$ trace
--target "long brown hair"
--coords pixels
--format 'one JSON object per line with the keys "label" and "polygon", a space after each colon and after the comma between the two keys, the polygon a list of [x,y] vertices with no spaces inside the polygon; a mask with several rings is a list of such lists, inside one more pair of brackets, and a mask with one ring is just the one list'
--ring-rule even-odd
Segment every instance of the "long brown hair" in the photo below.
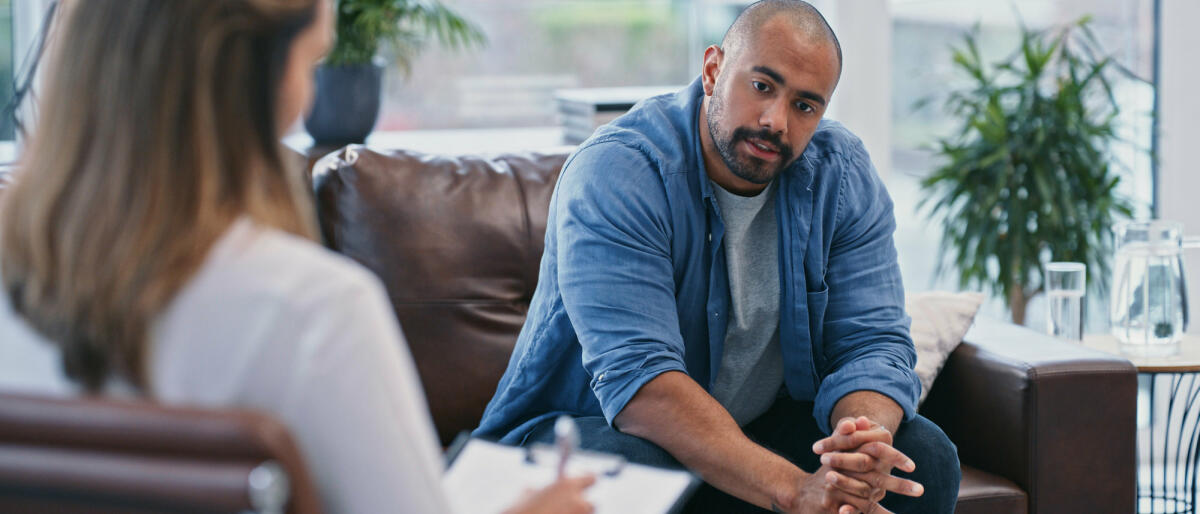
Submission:
{"label": "long brown hair", "polygon": [[13,307],[40,333],[60,346],[66,375],[95,392],[114,374],[145,390],[149,387],[145,364],[152,323],[201,265],[213,244],[239,216],[312,239],[315,235],[312,208],[299,175],[285,167],[276,127],[277,97],[293,39],[315,19],[317,0],[72,0],[62,8],[49,47],[35,130],[0,211],[0,274]]}

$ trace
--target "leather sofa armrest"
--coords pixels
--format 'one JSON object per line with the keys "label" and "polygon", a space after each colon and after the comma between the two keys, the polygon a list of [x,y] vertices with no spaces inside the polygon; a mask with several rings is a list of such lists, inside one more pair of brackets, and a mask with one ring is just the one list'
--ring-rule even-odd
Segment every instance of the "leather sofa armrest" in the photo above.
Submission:
{"label": "leather sofa armrest", "polygon": [[1008,478],[1026,490],[1030,499],[1029,513],[1088,512],[1131,512],[1135,507],[1137,370],[1128,360],[1056,339],[1017,325],[980,318],[951,356],[933,386],[921,412],[941,427],[958,447],[960,462]]}

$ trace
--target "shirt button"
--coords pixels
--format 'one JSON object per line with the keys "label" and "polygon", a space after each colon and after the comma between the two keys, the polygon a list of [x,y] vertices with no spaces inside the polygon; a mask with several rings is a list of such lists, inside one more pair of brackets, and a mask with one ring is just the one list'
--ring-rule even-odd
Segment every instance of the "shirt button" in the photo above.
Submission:
{"label": "shirt button", "polygon": [[708,233],[707,237],[709,242],[713,241],[712,240],[712,234],[710,233]]}

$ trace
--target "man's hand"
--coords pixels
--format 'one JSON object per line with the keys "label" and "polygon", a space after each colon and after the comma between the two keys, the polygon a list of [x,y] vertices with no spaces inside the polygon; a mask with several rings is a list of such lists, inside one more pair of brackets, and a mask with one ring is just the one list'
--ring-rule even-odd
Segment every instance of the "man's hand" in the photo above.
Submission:
{"label": "man's hand", "polygon": [[[813,449],[821,458],[822,465],[833,469],[828,475],[830,483],[840,490],[856,498],[868,500],[868,506],[876,506],[886,493],[891,492],[913,497],[923,495],[923,487],[918,483],[891,475],[893,468],[912,473],[915,469],[915,463],[892,446],[892,433],[887,428],[864,417],[844,418],[838,422],[831,436],[815,443]],[[857,503],[847,502],[839,512],[881,512],[861,508]]]}
{"label": "man's hand", "polygon": [[822,465],[817,471],[804,477],[801,482],[793,505],[788,510],[776,505],[774,511],[802,514],[853,514],[861,512],[868,514],[892,514],[878,504],[878,499],[883,497],[881,492],[878,498],[868,498],[869,487],[865,484],[837,472],[827,465]]}
{"label": "man's hand", "polygon": [[890,447],[893,442],[893,435],[891,431],[882,425],[874,422],[863,415],[856,418],[843,418],[835,425],[832,435],[813,444],[813,452],[820,455],[831,452],[846,451],[855,451],[859,448],[871,442],[881,442]]}

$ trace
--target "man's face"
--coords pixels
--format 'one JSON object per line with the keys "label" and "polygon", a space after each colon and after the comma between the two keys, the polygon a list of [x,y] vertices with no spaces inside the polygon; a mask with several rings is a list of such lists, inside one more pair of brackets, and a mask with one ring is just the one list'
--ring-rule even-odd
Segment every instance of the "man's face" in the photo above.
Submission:
{"label": "man's face", "polygon": [[[739,48],[726,52],[710,50],[706,55],[704,75],[705,88],[711,95],[707,103],[706,118],[711,138],[723,162],[734,176],[757,185],[767,184],[798,158],[807,146],[821,119],[838,80],[840,68],[836,51],[830,43],[802,34],[782,17],[767,22]],[[710,57],[715,58],[716,67],[710,65]]]}

